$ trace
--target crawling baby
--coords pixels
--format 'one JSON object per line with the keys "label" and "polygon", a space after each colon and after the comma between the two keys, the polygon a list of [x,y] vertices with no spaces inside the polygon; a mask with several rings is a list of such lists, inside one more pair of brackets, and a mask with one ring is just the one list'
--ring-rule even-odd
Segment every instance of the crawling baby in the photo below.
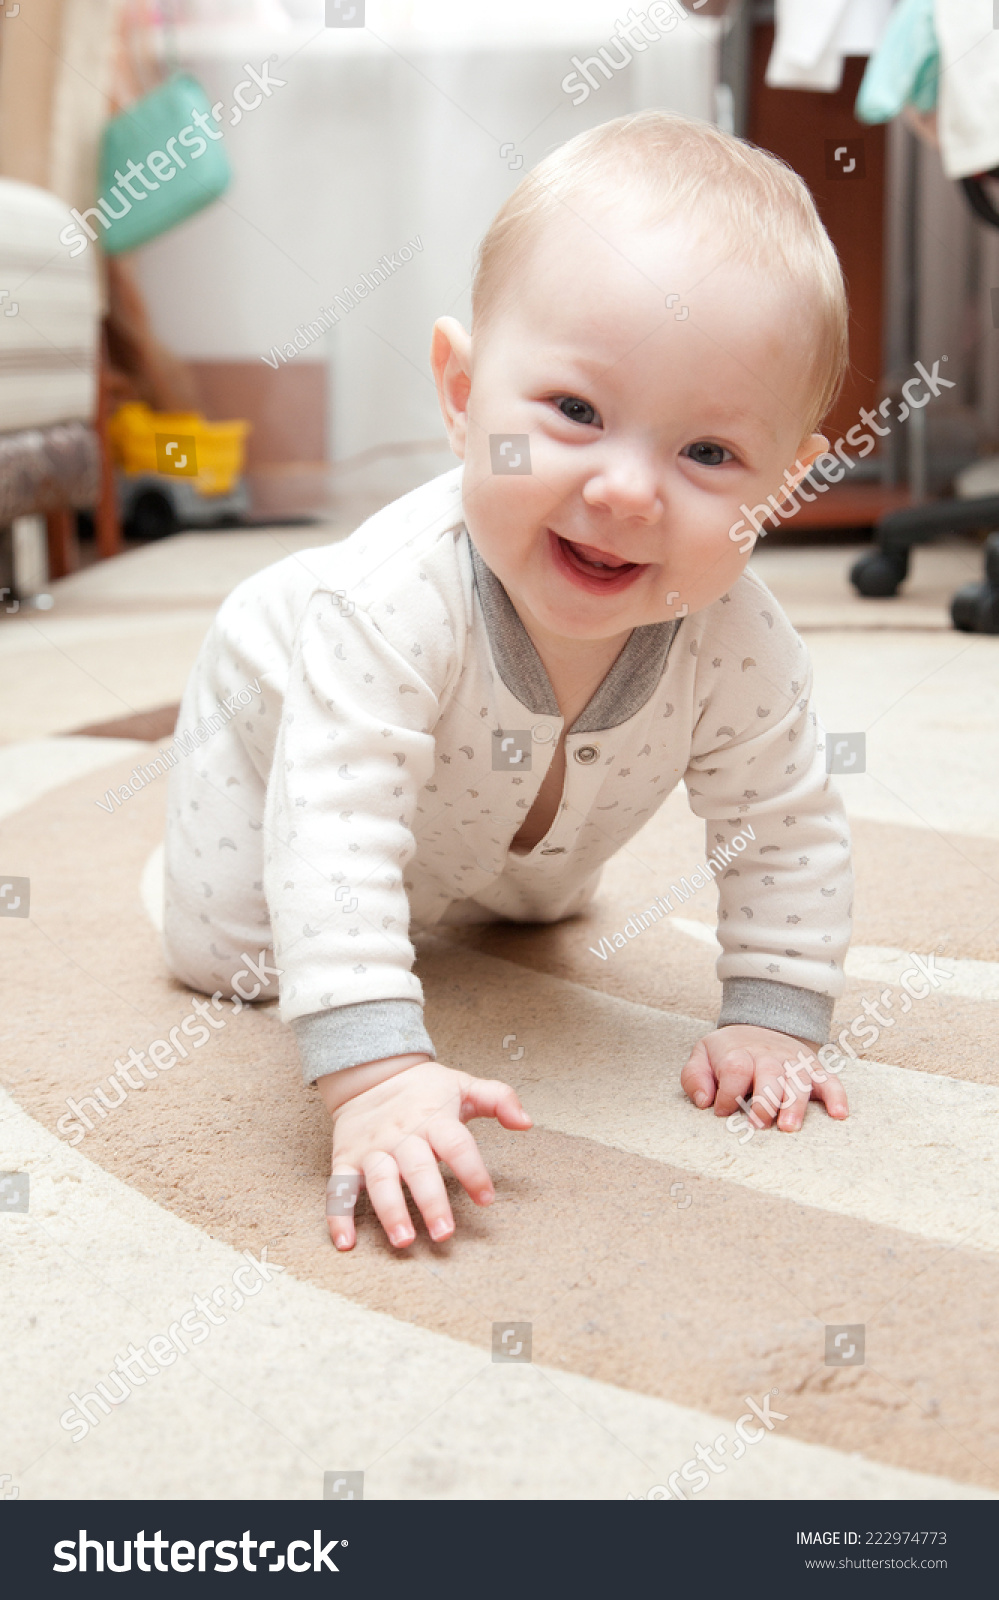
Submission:
{"label": "crawling baby", "polygon": [[[282,1020],[294,1027],[306,1082],[316,1082],[332,1120],[332,1168],[329,1233],[340,1250],[356,1242],[351,1201],[362,1182],[392,1246],[415,1240],[404,1183],[435,1242],[455,1230],[439,1161],[481,1206],[493,1200],[491,1179],[467,1122],[489,1115],[513,1131],[532,1124],[512,1087],[448,1067],[425,1030],[411,933],[437,925],[500,919],[546,923],[578,914],[592,901],[604,862],[631,839],[682,780],[718,867],[721,1015],[687,1060],[680,1081],[696,1106],[797,1131],[812,1097],[837,1119],[848,1115],[843,1084],[817,1060],[843,980],[852,887],[847,821],[826,771],[806,649],[764,584],[749,570],[745,512],[787,495],[829,446],[817,430],[843,379],[847,312],[840,267],[804,184],[777,160],[707,125],[653,110],[582,133],[529,172],[499,212],[479,248],[470,333],[448,316],[434,326],[431,358],[447,435],[461,465],[383,509],[343,542],[289,557],[239,585],[220,609],[187,685],[179,726],[208,725],[213,735],[169,776],[165,950],[175,975],[204,992],[280,1002]],[[716,852],[738,833],[752,841],[730,865]]]}

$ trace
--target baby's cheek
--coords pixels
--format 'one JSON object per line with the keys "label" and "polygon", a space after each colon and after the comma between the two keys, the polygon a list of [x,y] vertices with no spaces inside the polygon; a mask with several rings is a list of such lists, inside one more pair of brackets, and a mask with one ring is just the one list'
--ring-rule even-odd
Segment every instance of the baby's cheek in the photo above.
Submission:
{"label": "baby's cheek", "polygon": [[752,549],[741,550],[739,545],[747,545],[749,540],[743,539],[737,543],[730,539],[727,527],[721,536],[715,535],[699,543],[696,548],[686,550],[678,564],[670,563],[669,586],[664,598],[667,619],[678,614],[685,603],[690,613],[704,609],[729,590],[748,564]]}

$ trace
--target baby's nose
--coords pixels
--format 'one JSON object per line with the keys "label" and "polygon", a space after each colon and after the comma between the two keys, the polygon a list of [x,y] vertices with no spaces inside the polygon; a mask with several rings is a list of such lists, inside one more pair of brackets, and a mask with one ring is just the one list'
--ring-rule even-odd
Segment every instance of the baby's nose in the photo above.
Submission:
{"label": "baby's nose", "polygon": [[596,473],[584,487],[583,496],[585,502],[593,508],[603,507],[618,518],[637,518],[647,522],[656,522],[662,517],[664,509],[658,476],[651,468],[636,465],[622,464]]}

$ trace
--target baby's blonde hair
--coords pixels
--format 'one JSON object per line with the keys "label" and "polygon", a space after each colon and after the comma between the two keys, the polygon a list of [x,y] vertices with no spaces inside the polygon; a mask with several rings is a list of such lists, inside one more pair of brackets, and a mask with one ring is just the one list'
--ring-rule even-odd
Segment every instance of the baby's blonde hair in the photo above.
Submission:
{"label": "baby's blonde hair", "polygon": [[802,355],[808,367],[810,407],[803,417],[802,436],[814,431],[836,399],[848,368],[848,303],[839,262],[805,182],[780,159],[707,123],[673,113],[651,110],[607,122],[584,132],[550,153],[523,179],[498,212],[479,246],[472,288],[473,334],[481,333],[495,312],[513,295],[517,267],[526,268],[529,256],[548,222],[594,197],[607,206],[630,200],[640,224],[656,226],[679,214],[695,215],[702,234],[722,244],[730,259],[783,274],[803,289],[814,307],[814,324],[802,329]]}

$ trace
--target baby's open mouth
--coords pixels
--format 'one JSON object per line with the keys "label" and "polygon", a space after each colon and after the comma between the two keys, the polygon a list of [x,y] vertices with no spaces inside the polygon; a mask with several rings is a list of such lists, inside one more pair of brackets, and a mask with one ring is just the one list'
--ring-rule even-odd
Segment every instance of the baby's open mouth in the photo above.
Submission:
{"label": "baby's open mouth", "polygon": [[561,564],[568,573],[587,580],[587,587],[612,587],[616,589],[623,586],[644,569],[645,564],[632,562],[594,547],[567,539],[551,531],[551,538]]}

